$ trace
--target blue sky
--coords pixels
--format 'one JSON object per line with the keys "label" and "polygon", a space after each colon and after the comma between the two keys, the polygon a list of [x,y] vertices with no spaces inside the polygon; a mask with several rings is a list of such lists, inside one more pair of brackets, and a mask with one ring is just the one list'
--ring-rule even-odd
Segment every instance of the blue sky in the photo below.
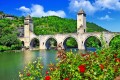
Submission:
{"label": "blue sky", "polygon": [[54,15],[59,16],[65,18],[71,18],[76,19],[76,15],[78,11],[82,8],[84,9],[87,15],[87,21],[96,23],[97,24],[110,31],[115,32],[120,32],[120,25],[119,27],[120,21],[120,0],[1,0],[0,3],[0,11],[4,11],[5,13],[12,14],[17,16],[21,16],[23,15],[25,16],[29,14],[34,17],[38,17],[45,16]]}

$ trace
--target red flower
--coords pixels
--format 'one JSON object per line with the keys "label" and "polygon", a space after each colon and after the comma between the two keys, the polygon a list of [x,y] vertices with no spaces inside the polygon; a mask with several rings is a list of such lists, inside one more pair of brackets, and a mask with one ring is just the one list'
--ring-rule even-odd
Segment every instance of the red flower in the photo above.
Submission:
{"label": "red flower", "polygon": [[85,65],[81,65],[79,66],[78,67],[80,72],[83,73],[84,73],[86,69]]}
{"label": "red flower", "polygon": [[94,52],[94,55],[96,55],[96,52]]}
{"label": "red flower", "polygon": [[117,62],[120,62],[120,58],[115,58],[116,63]]}
{"label": "red flower", "polygon": [[27,76],[30,76],[30,73],[27,73]]}
{"label": "red flower", "polygon": [[89,54],[81,54],[82,57],[84,57]]}
{"label": "red flower", "polygon": [[117,58],[117,54],[114,54],[114,58]]}
{"label": "red flower", "polygon": [[65,78],[64,80],[69,80],[69,78]]}
{"label": "red flower", "polygon": [[50,76],[46,76],[45,79],[46,80],[50,80],[51,79]]}
{"label": "red flower", "polygon": [[95,53],[94,51],[94,56],[97,57],[96,51]]}
{"label": "red flower", "polygon": [[102,70],[104,69],[104,65],[102,64],[99,65]]}
{"label": "red flower", "polygon": [[47,72],[46,70],[46,74],[49,74],[48,70]]}

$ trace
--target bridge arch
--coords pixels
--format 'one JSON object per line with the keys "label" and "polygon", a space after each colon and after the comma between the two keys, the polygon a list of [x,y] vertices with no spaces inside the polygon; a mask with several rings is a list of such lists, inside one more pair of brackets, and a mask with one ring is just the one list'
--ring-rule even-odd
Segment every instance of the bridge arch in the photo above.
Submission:
{"label": "bridge arch", "polygon": [[57,39],[55,37],[52,36],[48,37],[45,41],[45,45],[46,49],[55,49],[57,46]]}
{"label": "bridge arch", "polygon": [[120,34],[116,34],[118,35],[112,35],[110,38],[108,43],[109,43],[110,46],[110,43],[115,37],[120,36]]}
{"label": "bridge arch", "polygon": [[[101,40],[97,35],[88,35],[84,40],[83,42],[82,40],[82,45],[83,43],[86,50],[87,48],[88,47],[97,47],[98,44],[101,48],[102,45]],[[95,41],[88,42],[88,41],[91,37],[91,40],[93,40]],[[92,46],[87,46],[89,45],[91,45]],[[93,38],[94,39],[92,39],[92,38]],[[88,45],[87,45],[87,44],[88,44]]]}
{"label": "bridge arch", "polygon": [[39,48],[40,44],[39,38],[35,37],[31,39],[30,42],[30,48]]}
{"label": "bridge arch", "polygon": [[111,46],[117,49],[118,48],[120,48],[120,34],[116,34],[118,35],[114,35],[110,38],[109,45],[110,46]]}
{"label": "bridge arch", "polygon": [[[63,45],[64,49],[71,48],[78,48],[78,41],[76,37],[74,36],[69,35],[71,36],[66,36],[63,40]],[[75,42],[72,43],[71,41],[71,44],[75,44],[72,46],[73,45],[68,45],[68,47],[66,42],[70,43],[69,42],[70,42],[70,38],[72,42],[73,41]],[[69,41],[68,41],[68,40],[69,40]]]}

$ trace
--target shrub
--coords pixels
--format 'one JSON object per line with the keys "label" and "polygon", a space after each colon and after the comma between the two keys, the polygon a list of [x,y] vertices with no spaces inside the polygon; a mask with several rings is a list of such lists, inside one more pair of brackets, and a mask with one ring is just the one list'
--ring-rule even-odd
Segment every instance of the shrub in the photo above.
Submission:
{"label": "shrub", "polygon": [[[28,79],[32,77],[33,77],[33,73],[34,75],[34,79],[36,79],[36,77],[41,76],[40,79],[41,80],[46,78],[47,75],[48,76],[51,78],[48,80],[79,80],[77,79],[82,80],[97,80],[95,79],[100,80],[113,80],[115,77],[120,75],[120,58],[119,56],[120,52],[119,50],[115,51],[117,50],[113,50],[110,48],[106,48],[108,49],[99,50],[95,52],[87,53],[83,55],[82,53],[74,54],[72,51],[64,53],[64,51],[60,51],[56,54],[58,54],[60,59],[59,63],[55,64],[57,65],[50,64],[49,69],[49,71],[50,69],[49,74],[46,75],[46,76],[42,76],[40,72],[41,71],[37,71],[40,73],[38,74],[36,70],[38,69],[34,68],[34,67],[36,67],[38,65],[32,64],[29,66],[28,66],[29,70],[25,71],[27,70],[26,69],[24,70],[25,72],[23,73],[24,77],[23,75],[22,79]],[[29,71],[30,75],[28,76],[26,76],[26,75]],[[31,66],[33,67],[33,68],[29,68]],[[42,70],[41,68],[40,70]]]}
{"label": "shrub", "polygon": [[10,50],[10,47],[4,46],[0,46],[0,52],[8,50]]}

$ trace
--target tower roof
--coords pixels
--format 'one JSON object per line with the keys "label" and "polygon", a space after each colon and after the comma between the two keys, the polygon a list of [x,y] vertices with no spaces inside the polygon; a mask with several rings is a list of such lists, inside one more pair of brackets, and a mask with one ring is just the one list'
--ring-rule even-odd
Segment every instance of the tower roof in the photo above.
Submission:
{"label": "tower roof", "polygon": [[85,11],[82,9],[77,13],[79,14],[77,15],[82,14],[86,15]]}
{"label": "tower roof", "polygon": [[30,15],[29,15],[24,19],[30,19],[28,20],[32,19]]}

